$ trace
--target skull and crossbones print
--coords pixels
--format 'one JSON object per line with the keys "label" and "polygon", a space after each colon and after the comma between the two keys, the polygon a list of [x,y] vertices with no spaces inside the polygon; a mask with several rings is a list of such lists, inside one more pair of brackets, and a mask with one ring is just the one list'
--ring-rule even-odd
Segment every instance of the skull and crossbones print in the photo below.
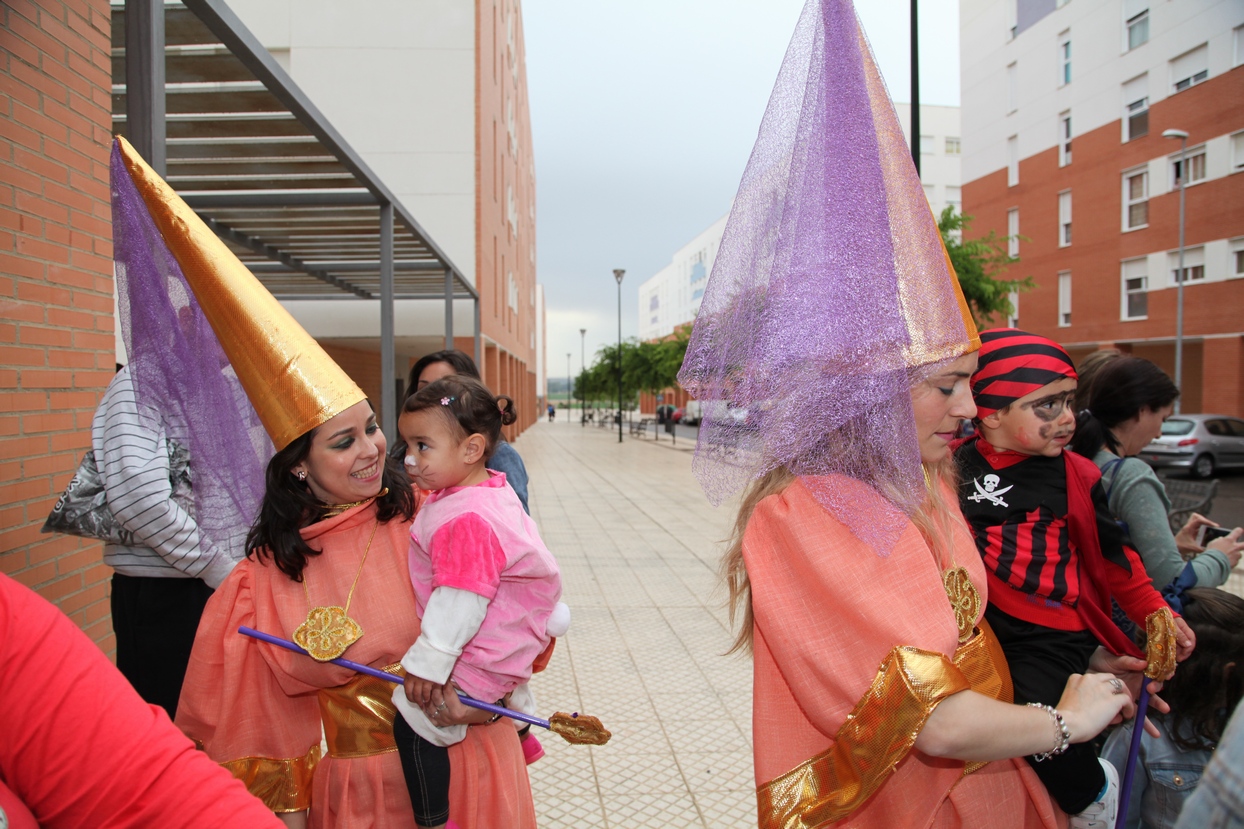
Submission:
{"label": "skull and crossbones print", "polygon": [[1002,496],[1013,488],[1014,484],[998,489],[1001,479],[997,475],[989,474],[984,476],[983,481],[974,479],[973,483],[976,489],[976,493],[968,496],[968,500],[976,502],[989,501],[993,506],[1010,507]]}

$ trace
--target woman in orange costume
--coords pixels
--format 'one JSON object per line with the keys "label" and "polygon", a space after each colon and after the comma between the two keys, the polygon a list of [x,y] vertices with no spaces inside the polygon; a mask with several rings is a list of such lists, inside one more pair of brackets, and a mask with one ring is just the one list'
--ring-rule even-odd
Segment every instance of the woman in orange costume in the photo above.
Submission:
{"label": "woman in orange costume", "polygon": [[[369,405],[361,401],[286,447],[269,463],[266,502],[251,540],[252,553],[213,595],[197,636],[176,723],[277,811],[289,814],[291,824],[308,805],[310,827],[414,827],[413,813],[392,738],[392,685],[238,635],[243,625],[291,639],[312,607],[340,606],[364,633],[345,653],[348,659],[392,671],[420,630],[406,563],[413,503],[408,484],[392,462],[385,463],[385,441]],[[452,775],[451,812],[460,827],[535,827],[529,784],[515,730],[509,720],[470,728],[466,741],[451,748]],[[298,535],[313,554],[302,553],[301,584],[288,571],[299,556],[288,543],[280,554],[282,515],[308,515]],[[490,715],[463,707],[451,693],[443,697],[455,722],[486,723]],[[318,760],[322,716],[330,754]],[[313,521],[322,509],[330,516]]]}
{"label": "woman in orange costume", "polygon": [[[187,370],[239,389],[233,398],[185,408],[155,392],[143,404],[176,410],[191,457],[208,459],[194,479],[195,494],[214,506],[250,481],[236,467],[214,476],[210,467],[226,460],[207,449],[213,431],[250,401],[245,428],[228,429],[216,446],[261,446],[265,430],[275,451],[263,474],[258,518],[247,540],[248,553],[210,598],[196,637],[175,723],[291,826],[414,829],[414,819],[392,735],[392,685],[325,663],[337,655],[392,672],[420,629],[406,563],[415,496],[401,469],[385,460],[386,442],[365,395],[123,138],[117,140],[113,161],[113,192],[119,284],[141,303],[129,307],[168,309],[149,322],[145,343],[181,355],[167,369],[174,398],[188,389]],[[471,727],[465,741],[452,749],[451,815],[462,829],[535,829],[534,809],[518,735],[510,721]],[[441,722],[484,723],[489,715],[462,706],[451,693],[435,695]],[[316,660],[249,639],[237,631],[243,625],[301,642]],[[329,752],[321,759],[321,724]]]}
{"label": "woman in orange costume", "polygon": [[[1085,742],[1133,705],[1127,684],[1109,672],[1072,677],[1057,709],[1011,705],[1009,673],[996,641],[981,617],[986,587],[982,563],[958,508],[949,445],[961,421],[976,413],[968,386],[980,340],[917,175],[901,127],[849,0],[808,0],[786,56],[720,244],[679,378],[686,391],[726,416],[702,422],[693,468],[711,500],[719,501],[746,488],[725,566],[735,609],[743,616],[738,646],[755,653],[753,738],[759,826],[763,829],[826,827],[1059,827],[1067,823],[1021,755],[1061,752],[1072,741]],[[1143,662],[1101,659],[1101,668],[1138,670]]]}

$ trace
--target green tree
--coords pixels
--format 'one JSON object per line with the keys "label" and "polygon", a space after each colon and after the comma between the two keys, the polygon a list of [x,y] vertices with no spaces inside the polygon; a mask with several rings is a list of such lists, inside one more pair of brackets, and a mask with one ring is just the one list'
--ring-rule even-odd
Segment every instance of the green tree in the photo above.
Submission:
{"label": "green tree", "polygon": [[998,237],[992,229],[984,236],[968,239],[967,230],[973,217],[956,212],[953,206],[946,206],[938,220],[938,228],[972,314],[978,325],[984,325],[992,318],[1004,318],[1015,313],[1008,294],[1015,291],[1026,291],[1034,288],[1032,276],[1009,280],[997,278],[1008,266],[1019,261],[1006,253],[1005,244],[1010,237]]}

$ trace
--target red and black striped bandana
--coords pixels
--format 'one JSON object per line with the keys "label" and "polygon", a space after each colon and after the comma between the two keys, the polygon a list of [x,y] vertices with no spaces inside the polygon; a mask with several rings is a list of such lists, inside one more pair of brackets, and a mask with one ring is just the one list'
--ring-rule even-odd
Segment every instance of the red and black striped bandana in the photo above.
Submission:
{"label": "red and black striped bandana", "polygon": [[1011,328],[998,328],[982,332],[977,369],[971,378],[971,386],[979,417],[984,417],[1035,391],[1048,384],[1063,378],[1078,379],[1072,359],[1061,346],[1048,338]]}

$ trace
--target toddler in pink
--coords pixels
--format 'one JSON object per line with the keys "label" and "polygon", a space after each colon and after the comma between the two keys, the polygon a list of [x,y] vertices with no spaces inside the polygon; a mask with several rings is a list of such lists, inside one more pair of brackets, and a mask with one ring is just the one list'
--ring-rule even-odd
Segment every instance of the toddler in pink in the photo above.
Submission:
{"label": "toddler in pink", "polygon": [[[404,686],[394,690],[394,702],[402,716],[393,729],[419,827],[437,827],[447,825],[449,769],[446,747],[464,739],[468,725],[445,722],[446,704],[432,705],[432,692],[450,682],[468,696],[494,703],[509,695],[508,707],[535,714],[535,702],[527,685],[535,658],[568,627],[569,610],[559,602],[561,587],[557,564],[503,473],[487,470],[484,464],[499,440],[501,426],[514,420],[513,403],[508,397],[495,398],[475,379],[454,375],[432,383],[407,399],[398,428],[408,445],[406,467],[416,485],[429,492],[412,525],[409,565],[422,631],[401,661],[408,674]],[[524,748],[529,757],[540,752],[534,736],[526,735]]]}

